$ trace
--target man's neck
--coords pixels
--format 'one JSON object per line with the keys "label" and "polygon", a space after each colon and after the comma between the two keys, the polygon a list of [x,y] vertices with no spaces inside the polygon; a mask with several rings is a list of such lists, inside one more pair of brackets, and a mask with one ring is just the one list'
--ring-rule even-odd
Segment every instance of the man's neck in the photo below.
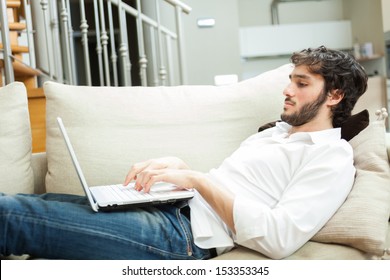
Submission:
{"label": "man's neck", "polygon": [[289,134],[291,134],[299,132],[314,132],[329,129],[333,128],[333,126],[331,120],[325,122],[321,122],[314,120],[300,126],[292,126],[292,128],[290,130]]}

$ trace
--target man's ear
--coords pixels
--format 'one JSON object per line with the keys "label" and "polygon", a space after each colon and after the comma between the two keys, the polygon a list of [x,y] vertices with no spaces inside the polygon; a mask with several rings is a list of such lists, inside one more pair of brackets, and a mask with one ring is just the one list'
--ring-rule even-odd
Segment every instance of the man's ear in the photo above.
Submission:
{"label": "man's ear", "polygon": [[339,89],[335,89],[331,91],[330,91],[328,95],[328,105],[333,106],[338,104],[344,97],[344,93]]}

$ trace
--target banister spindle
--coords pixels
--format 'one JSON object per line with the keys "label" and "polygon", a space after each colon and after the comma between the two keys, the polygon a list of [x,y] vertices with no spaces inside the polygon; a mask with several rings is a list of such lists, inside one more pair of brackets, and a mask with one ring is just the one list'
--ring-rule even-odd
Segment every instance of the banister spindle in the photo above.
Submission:
{"label": "banister spindle", "polygon": [[139,54],[139,63],[140,71],[141,85],[143,86],[147,86],[147,63],[148,63],[145,52],[144,40],[143,27],[142,14],[141,1],[137,0],[137,7],[138,11],[137,20],[137,31]]}
{"label": "banister spindle", "polygon": [[50,56],[53,61],[54,65],[55,76],[54,77],[57,81],[62,83],[64,78],[63,71],[63,67],[61,58],[62,56],[61,49],[57,47],[61,45],[60,39],[59,28],[59,27],[57,11],[57,2],[55,1],[51,1],[50,3],[49,1],[50,19],[51,41],[51,45],[52,49],[51,56]]}
{"label": "banister spindle", "polygon": [[9,39],[9,29],[7,13],[6,1],[2,0],[0,4],[1,20],[0,25],[1,23],[1,34],[4,51],[5,74],[5,80],[6,84],[13,83],[15,78],[10,55],[12,54]]}
{"label": "banister spindle", "polygon": [[23,0],[23,4],[25,8],[26,28],[26,32],[27,42],[29,54],[29,64],[32,68],[36,68],[35,51],[33,39],[33,31],[32,22],[31,9],[29,1],[25,0]]}
{"label": "banister spindle", "polygon": [[109,22],[110,37],[111,53],[111,61],[113,73],[114,85],[117,86],[118,86],[118,82],[117,63],[117,58],[115,42],[115,38],[113,22],[112,9],[112,5],[110,1],[107,2],[107,7]]}
{"label": "banister spindle", "polygon": [[128,52],[127,35],[126,20],[123,9],[122,8],[122,2],[123,1],[119,0],[117,5],[118,5],[119,24],[120,28],[120,46],[119,51],[121,60],[121,64],[123,81],[125,86],[130,86],[131,84],[131,77],[130,73],[131,71],[131,67],[130,60],[128,56]]}
{"label": "banister spindle", "polygon": [[43,15],[43,21],[45,33],[46,52],[48,65],[48,70],[50,78],[53,78],[53,74],[51,64],[50,51],[49,40],[49,36],[47,20],[47,16],[48,4],[47,0],[41,0],[40,3]]}
{"label": "banister spindle", "polygon": [[89,86],[93,85],[92,84],[91,78],[90,63],[89,55],[88,40],[88,29],[89,27],[86,19],[85,10],[85,5],[84,0],[80,0],[80,12],[81,16],[80,27],[82,37],[81,39],[83,50],[84,60],[85,66],[85,70],[86,84]]}
{"label": "banister spindle", "polygon": [[159,73],[161,84],[161,85],[165,85],[166,76],[167,74],[166,69],[164,65],[164,61],[163,48],[161,33],[161,28],[160,13],[159,0],[155,0],[156,15],[157,21],[157,38],[158,44],[159,58],[160,66]]}
{"label": "banister spindle", "polygon": [[154,86],[158,86],[159,85],[158,68],[157,59],[156,48],[157,48],[155,40],[155,29],[151,24],[149,27],[150,33],[151,57],[153,73],[153,84]]}
{"label": "banister spindle", "polygon": [[184,49],[185,51],[184,43],[183,28],[182,17],[183,9],[181,6],[177,5],[176,4],[175,9],[176,29],[177,37],[178,55],[180,79],[181,84],[187,84],[187,78],[186,69],[187,69],[186,65],[185,54]]}
{"label": "banister spindle", "polygon": [[72,25],[72,21],[70,5],[70,0],[66,0],[66,8],[68,15],[67,19],[68,31],[69,44],[70,54],[70,60],[71,70],[70,70],[72,77],[73,84],[77,84],[77,73],[75,63],[75,51],[73,33],[74,33]]}
{"label": "banister spindle", "polygon": [[103,0],[99,0],[100,19],[101,25],[101,44],[103,49],[104,69],[106,84],[108,86],[110,86],[111,82],[110,81],[109,60],[107,44],[108,46],[108,37],[105,25],[105,21],[104,10]]}
{"label": "banister spindle", "polygon": [[99,36],[100,32],[99,13],[98,11],[97,0],[94,0],[93,5],[94,3],[94,14],[95,20],[96,40],[96,51],[98,59],[99,76],[100,82],[100,86],[104,86],[104,76],[103,71],[104,73],[103,66],[102,51],[101,42]]}
{"label": "banister spindle", "polygon": [[167,62],[168,66],[167,68],[169,83],[169,85],[174,85],[174,70],[172,54],[172,50],[171,37],[167,34],[165,34],[166,52],[167,58]]}
{"label": "banister spindle", "polygon": [[[70,84],[74,84],[72,72],[71,56],[70,45],[68,34],[68,22],[67,24],[68,18],[68,14],[66,8],[65,0],[62,0],[61,3],[61,13],[60,13],[62,24],[65,43],[65,47],[66,53],[65,51],[66,59],[66,63],[67,77],[69,81]],[[45,2],[47,1],[43,1],[41,2]]]}

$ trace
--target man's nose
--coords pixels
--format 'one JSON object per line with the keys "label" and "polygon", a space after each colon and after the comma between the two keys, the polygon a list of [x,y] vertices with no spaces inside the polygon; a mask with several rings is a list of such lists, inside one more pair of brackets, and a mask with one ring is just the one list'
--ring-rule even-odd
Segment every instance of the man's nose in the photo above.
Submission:
{"label": "man's nose", "polygon": [[291,84],[290,84],[288,85],[287,85],[283,91],[283,95],[286,96],[293,96],[294,94],[294,92]]}

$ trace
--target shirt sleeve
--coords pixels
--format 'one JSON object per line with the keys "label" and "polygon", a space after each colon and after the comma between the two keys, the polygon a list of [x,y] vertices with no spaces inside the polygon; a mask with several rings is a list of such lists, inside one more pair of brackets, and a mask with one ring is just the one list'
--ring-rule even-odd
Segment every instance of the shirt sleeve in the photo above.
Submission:
{"label": "shirt sleeve", "polygon": [[236,234],[234,238],[236,243],[257,251],[271,258],[278,259],[288,256],[297,250],[321,229],[343,203],[351,190],[354,181],[355,169],[353,165],[353,154],[352,149],[347,142],[342,141],[341,144],[331,145],[317,153],[299,166],[277,204],[273,208],[262,205],[251,199],[237,195],[235,199],[233,212]]}

